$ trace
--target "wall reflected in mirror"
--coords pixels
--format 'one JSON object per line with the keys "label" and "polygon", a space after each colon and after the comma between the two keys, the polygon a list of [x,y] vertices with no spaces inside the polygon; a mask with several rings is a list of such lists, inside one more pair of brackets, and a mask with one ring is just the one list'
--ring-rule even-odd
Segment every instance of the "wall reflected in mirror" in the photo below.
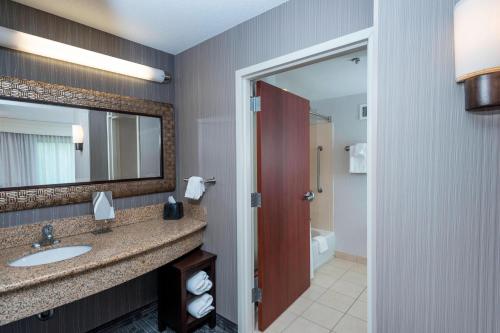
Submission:
{"label": "wall reflected in mirror", "polygon": [[108,181],[163,177],[162,171],[162,147],[161,118],[157,117],[36,103],[31,103],[0,99],[0,188],[8,188]]}

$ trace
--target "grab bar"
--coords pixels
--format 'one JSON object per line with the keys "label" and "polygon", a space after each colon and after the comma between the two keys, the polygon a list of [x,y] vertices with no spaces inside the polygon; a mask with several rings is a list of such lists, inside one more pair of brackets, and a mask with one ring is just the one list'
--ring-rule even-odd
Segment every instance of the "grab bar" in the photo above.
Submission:
{"label": "grab bar", "polygon": [[317,149],[317,192],[322,194],[323,190],[320,183],[321,168],[320,167],[320,154],[323,149],[323,147],[322,146],[318,146]]}

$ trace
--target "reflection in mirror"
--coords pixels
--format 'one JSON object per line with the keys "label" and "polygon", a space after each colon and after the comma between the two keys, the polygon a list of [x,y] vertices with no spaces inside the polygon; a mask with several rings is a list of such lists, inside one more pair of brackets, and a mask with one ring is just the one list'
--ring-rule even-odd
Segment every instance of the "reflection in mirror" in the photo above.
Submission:
{"label": "reflection in mirror", "polygon": [[162,177],[162,158],[161,117],[137,115],[54,105],[4,100],[0,100],[0,188],[29,187],[35,186],[146,178]]}

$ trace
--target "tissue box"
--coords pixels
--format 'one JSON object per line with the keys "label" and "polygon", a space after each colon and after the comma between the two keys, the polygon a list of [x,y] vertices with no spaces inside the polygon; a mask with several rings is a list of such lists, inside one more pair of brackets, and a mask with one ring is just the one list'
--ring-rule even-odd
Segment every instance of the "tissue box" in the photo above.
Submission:
{"label": "tissue box", "polygon": [[173,204],[171,203],[167,203],[164,205],[164,209],[163,218],[166,220],[177,220],[182,218],[183,216],[183,204],[182,202],[178,202]]}

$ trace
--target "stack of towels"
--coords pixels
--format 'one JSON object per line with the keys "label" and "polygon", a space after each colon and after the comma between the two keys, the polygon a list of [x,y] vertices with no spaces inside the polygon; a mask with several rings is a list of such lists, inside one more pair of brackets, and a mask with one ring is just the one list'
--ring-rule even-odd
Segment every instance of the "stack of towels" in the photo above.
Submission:
{"label": "stack of towels", "polygon": [[207,292],[211,289],[213,284],[208,275],[205,271],[200,271],[188,279],[186,285],[187,290],[191,293],[195,295],[202,295],[195,298],[188,303],[187,310],[193,317],[198,318],[202,318],[216,308],[212,305],[213,301],[213,297],[209,294]]}

